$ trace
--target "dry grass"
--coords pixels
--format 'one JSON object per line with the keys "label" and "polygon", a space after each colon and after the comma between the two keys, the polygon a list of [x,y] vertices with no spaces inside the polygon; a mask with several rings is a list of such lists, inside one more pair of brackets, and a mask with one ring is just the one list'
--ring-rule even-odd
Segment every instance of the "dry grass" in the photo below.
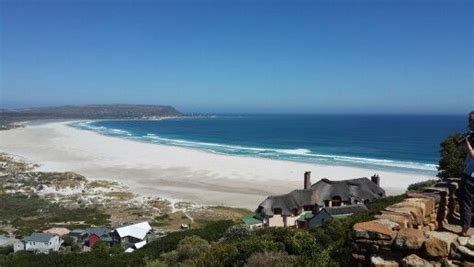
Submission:
{"label": "dry grass", "polygon": [[182,211],[177,211],[179,212],[170,213],[158,216],[157,215],[151,223],[154,227],[156,227],[172,231],[177,230],[179,230],[182,224],[187,224],[191,223],[191,222]]}
{"label": "dry grass", "polygon": [[213,206],[208,208],[196,209],[188,214],[193,217],[195,223],[203,223],[211,221],[224,220],[232,220],[237,221],[241,219],[242,217],[254,213],[247,209],[239,208],[235,208],[220,206]]}

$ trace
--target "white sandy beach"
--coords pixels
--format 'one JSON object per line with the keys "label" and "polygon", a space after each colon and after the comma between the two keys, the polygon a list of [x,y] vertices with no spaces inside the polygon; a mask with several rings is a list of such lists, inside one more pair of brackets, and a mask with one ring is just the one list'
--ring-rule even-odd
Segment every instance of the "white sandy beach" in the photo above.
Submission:
{"label": "white sandy beach", "polygon": [[190,201],[200,204],[233,206],[253,209],[269,195],[285,193],[303,186],[303,173],[308,170],[312,172],[312,183],[324,177],[332,179],[343,179],[361,177],[369,177],[374,173],[380,173],[382,186],[390,194],[403,192],[409,184],[433,178],[425,175],[389,172],[380,170],[310,164],[246,157],[220,155],[184,148],[145,143],[126,139],[104,136],[94,132],[68,127],[65,122],[52,122],[43,124],[38,124],[6,131],[0,131],[0,151],[23,157],[27,160],[41,165],[40,170],[49,171],[73,171],[84,175],[90,179],[106,179],[116,181],[124,184],[137,194],[163,197],[168,199]]}

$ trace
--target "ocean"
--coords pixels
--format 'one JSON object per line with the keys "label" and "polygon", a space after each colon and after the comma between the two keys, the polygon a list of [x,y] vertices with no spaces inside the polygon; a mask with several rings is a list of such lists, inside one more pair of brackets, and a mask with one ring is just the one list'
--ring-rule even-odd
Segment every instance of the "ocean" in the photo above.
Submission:
{"label": "ocean", "polygon": [[203,150],[213,153],[295,161],[309,163],[350,166],[382,170],[390,170],[435,175],[439,154],[439,144],[449,133],[466,131],[466,116],[417,115],[216,115],[201,117],[188,117],[158,120],[104,120],[75,122],[69,125],[77,128],[95,131],[105,135],[131,139],[151,143],[169,145]]}

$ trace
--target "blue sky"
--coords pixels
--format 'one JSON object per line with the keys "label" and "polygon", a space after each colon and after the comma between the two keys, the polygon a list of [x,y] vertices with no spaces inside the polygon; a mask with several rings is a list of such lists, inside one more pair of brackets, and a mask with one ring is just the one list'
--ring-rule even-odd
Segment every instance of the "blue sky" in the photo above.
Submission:
{"label": "blue sky", "polygon": [[344,113],[464,113],[474,107],[473,64],[473,1],[228,1],[104,1],[1,1],[1,107],[20,107],[71,104],[118,103],[154,104],[170,104],[185,112]]}

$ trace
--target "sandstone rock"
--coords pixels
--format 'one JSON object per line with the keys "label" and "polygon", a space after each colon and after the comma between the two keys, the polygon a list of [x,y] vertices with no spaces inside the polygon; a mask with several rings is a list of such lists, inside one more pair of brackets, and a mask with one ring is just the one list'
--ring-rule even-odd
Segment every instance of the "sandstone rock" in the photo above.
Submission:
{"label": "sandstone rock", "polygon": [[428,226],[430,231],[432,231],[436,230],[436,224],[434,223],[429,223]]}
{"label": "sandstone rock", "polygon": [[354,232],[355,230],[355,234],[356,238],[372,238],[390,240],[393,238],[394,234],[392,230],[387,227],[387,226],[382,224],[375,221],[367,221],[369,222],[356,223],[353,227]]}
{"label": "sandstone rock", "polygon": [[[409,192],[407,193],[408,199],[405,200],[416,199],[421,199],[419,198],[426,199],[430,199],[432,202],[433,200],[433,209],[438,202],[439,204],[440,198],[440,196],[439,195],[435,193],[425,192]],[[428,215],[430,213],[428,209],[427,212]],[[433,210],[430,211],[433,212]]]}
{"label": "sandstone rock", "polygon": [[414,254],[412,254],[402,259],[401,264],[402,266],[407,267],[433,267],[434,265],[427,261]]}
{"label": "sandstone rock", "polygon": [[399,225],[401,229],[404,228],[410,227],[411,225],[410,221],[405,218],[405,217],[397,215],[385,213],[382,214],[374,216],[376,220],[377,219],[386,219],[394,222],[398,224],[400,224]]}
{"label": "sandstone rock", "polygon": [[413,216],[409,211],[405,210],[397,209],[398,210],[393,209],[389,210],[390,208],[382,210],[381,212],[382,216],[383,214],[400,216],[404,217],[408,222],[408,227],[410,227],[413,225],[417,225],[417,224]]}
{"label": "sandstone rock", "polygon": [[401,203],[404,203],[406,205],[410,205],[412,206],[419,207],[421,210],[423,214],[423,217],[425,217],[432,213],[433,213],[434,207],[434,199],[430,198],[408,198]]}
{"label": "sandstone rock", "polygon": [[474,250],[474,236],[471,236],[468,240],[466,246],[468,248],[472,250]]}
{"label": "sandstone rock", "polygon": [[391,246],[393,242],[392,241],[392,240],[374,239],[360,239],[355,241],[357,242],[357,243],[366,247],[370,246],[368,245],[386,246]]}
{"label": "sandstone rock", "polygon": [[425,249],[427,254],[432,257],[447,257],[449,254],[451,248],[451,244],[459,237],[457,235],[449,232],[440,232],[430,231],[426,233],[428,238],[425,242]]}
{"label": "sandstone rock", "polygon": [[460,236],[459,238],[458,236],[458,241],[461,246],[466,246],[469,239],[469,237]]}
{"label": "sandstone rock", "polygon": [[425,240],[425,238],[423,230],[414,229],[410,228],[404,228],[406,229],[401,229],[398,233],[394,243],[395,247],[399,248],[400,249],[411,249],[413,250],[421,248]]}
{"label": "sandstone rock", "polygon": [[417,201],[404,201],[393,205],[390,207],[397,208],[409,208],[413,215],[417,217],[419,221],[423,222],[424,217],[428,214],[426,214],[426,204],[421,200]]}
{"label": "sandstone rock", "polygon": [[379,256],[372,256],[371,258],[371,262],[372,266],[377,267],[398,267],[399,265],[396,261],[392,260],[384,259]]}
{"label": "sandstone rock", "polygon": [[464,246],[458,246],[457,249],[460,253],[464,255],[469,257],[474,258],[474,251]]}
{"label": "sandstone rock", "polygon": [[423,218],[422,212],[418,207],[406,206],[401,206],[401,204],[396,204],[385,208],[385,210],[396,213],[406,214],[412,221],[413,225],[422,225],[424,217]]}
{"label": "sandstone rock", "polygon": [[387,219],[377,219],[379,220],[374,220],[374,222],[387,226],[389,229],[394,230],[398,230],[400,229],[400,225],[394,222]]}

